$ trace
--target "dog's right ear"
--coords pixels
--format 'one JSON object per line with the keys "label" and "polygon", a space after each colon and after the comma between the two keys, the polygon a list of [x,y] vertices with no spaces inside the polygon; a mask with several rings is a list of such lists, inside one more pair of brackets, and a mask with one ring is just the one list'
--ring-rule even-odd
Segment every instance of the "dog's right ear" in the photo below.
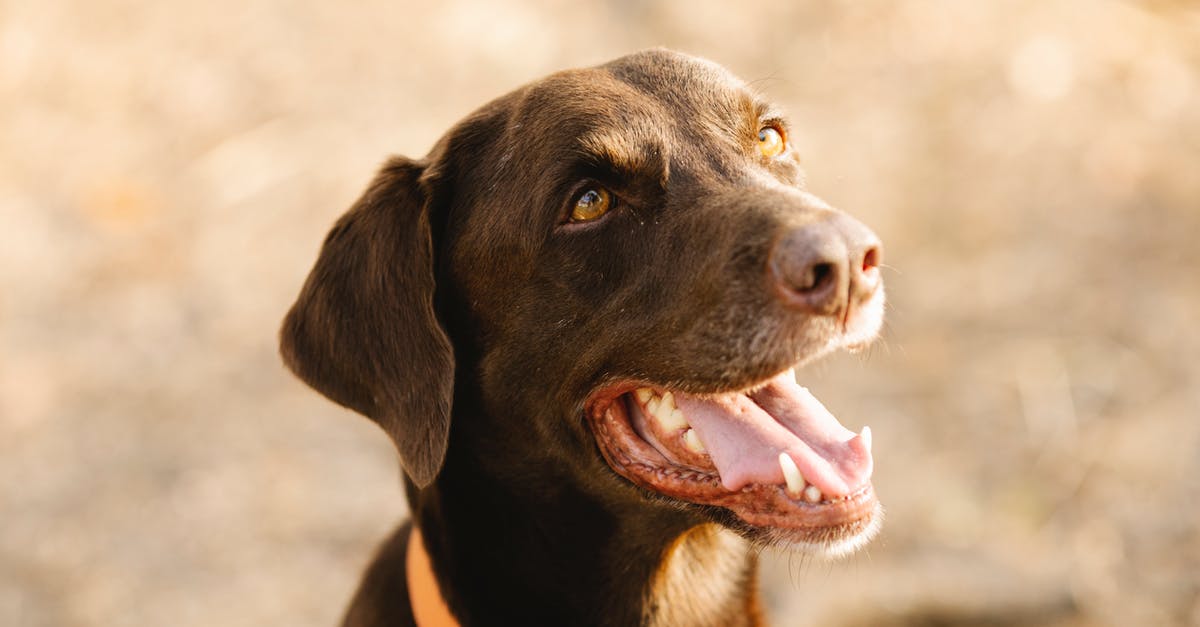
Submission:
{"label": "dog's right ear", "polygon": [[450,342],[434,312],[434,250],[430,223],[431,199],[420,181],[426,164],[403,158],[393,158],[386,164],[363,195],[329,232],[317,261],[281,328],[281,352],[288,367],[303,381],[332,400],[376,420],[395,441],[406,473],[420,488],[428,485],[440,471],[447,449],[454,374],[454,358]]}

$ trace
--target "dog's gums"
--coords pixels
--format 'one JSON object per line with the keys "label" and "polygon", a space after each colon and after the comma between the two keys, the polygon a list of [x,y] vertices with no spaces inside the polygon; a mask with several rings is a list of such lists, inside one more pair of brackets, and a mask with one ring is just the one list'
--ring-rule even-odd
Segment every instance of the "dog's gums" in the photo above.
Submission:
{"label": "dog's gums", "polygon": [[594,394],[588,411],[589,423],[602,453],[613,470],[638,486],[673,499],[726,508],[747,524],[770,532],[771,538],[799,544],[829,556],[847,553],[867,542],[879,527],[880,509],[869,480],[872,469],[870,428],[864,427],[858,435],[846,429],[805,389],[796,384],[791,369],[746,391],[697,395],[637,384],[612,385]]}

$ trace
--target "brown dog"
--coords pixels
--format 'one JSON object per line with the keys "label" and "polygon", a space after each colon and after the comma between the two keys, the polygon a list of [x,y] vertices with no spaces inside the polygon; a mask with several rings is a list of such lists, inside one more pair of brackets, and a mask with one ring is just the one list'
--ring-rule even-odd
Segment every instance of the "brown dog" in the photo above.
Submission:
{"label": "brown dog", "polygon": [[297,375],[326,396],[379,422],[399,448],[414,523],[402,526],[377,555],[347,616],[346,625],[414,624],[408,581],[432,576],[451,614],[461,625],[751,625],[760,623],[752,544],[781,544],[827,554],[847,553],[869,540],[881,515],[871,485],[870,434],[847,431],[794,378],[794,366],[840,347],[862,347],[877,335],[883,313],[879,241],[867,228],[802,190],[800,169],[783,118],[741,82],[711,63],[661,49],[626,56],[603,66],[554,74],[487,104],[450,130],[423,161],[394,157],[332,231],[282,331],[282,355]]}

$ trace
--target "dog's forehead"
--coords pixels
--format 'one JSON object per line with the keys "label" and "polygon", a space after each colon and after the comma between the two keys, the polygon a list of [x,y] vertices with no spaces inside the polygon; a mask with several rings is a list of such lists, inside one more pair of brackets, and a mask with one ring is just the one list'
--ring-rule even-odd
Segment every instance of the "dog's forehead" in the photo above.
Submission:
{"label": "dog's forehead", "polygon": [[652,49],[618,58],[599,67],[619,80],[663,101],[691,109],[706,109],[742,106],[754,98],[744,82],[723,67],[708,60],[662,49]]}
{"label": "dog's forehead", "polygon": [[[754,164],[748,158],[762,118],[778,117],[776,109],[732,74],[715,63],[666,50],[650,50],[629,55],[595,67],[558,72],[533,83],[512,94],[495,147],[503,170],[513,173],[502,186],[510,187],[533,171],[541,174],[539,180],[569,177],[572,162],[604,163],[618,171],[656,177],[666,183],[669,173],[735,178],[738,172]],[[529,189],[527,180],[520,182],[521,190]]]}
{"label": "dog's forehead", "polygon": [[559,72],[529,85],[511,122],[518,128],[527,131],[552,124],[559,132],[549,134],[549,138],[578,139],[579,144],[600,143],[606,134],[644,134],[653,129],[665,131],[683,124],[691,128],[706,127],[718,132],[735,132],[750,118],[756,117],[768,106],[739,79],[715,63],[666,50],[650,50],[626,56],[596,67]]}

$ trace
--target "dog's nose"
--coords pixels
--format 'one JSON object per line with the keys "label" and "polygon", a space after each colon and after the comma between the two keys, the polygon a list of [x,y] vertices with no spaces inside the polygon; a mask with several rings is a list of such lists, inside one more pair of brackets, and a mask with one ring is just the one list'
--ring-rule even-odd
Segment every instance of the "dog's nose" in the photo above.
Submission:
{"label": "dog's nose", "polygon": [[785,233],[776,242],[770,256],[770,271],[782,297],[789,305],[810,314],[844,316],[847,307],[855,308],[865,303],[876,292],[881,282],[879,266],[882,261],[882,246],[878,237],[862,223],[844,214],[832,213],[826,217]]}

